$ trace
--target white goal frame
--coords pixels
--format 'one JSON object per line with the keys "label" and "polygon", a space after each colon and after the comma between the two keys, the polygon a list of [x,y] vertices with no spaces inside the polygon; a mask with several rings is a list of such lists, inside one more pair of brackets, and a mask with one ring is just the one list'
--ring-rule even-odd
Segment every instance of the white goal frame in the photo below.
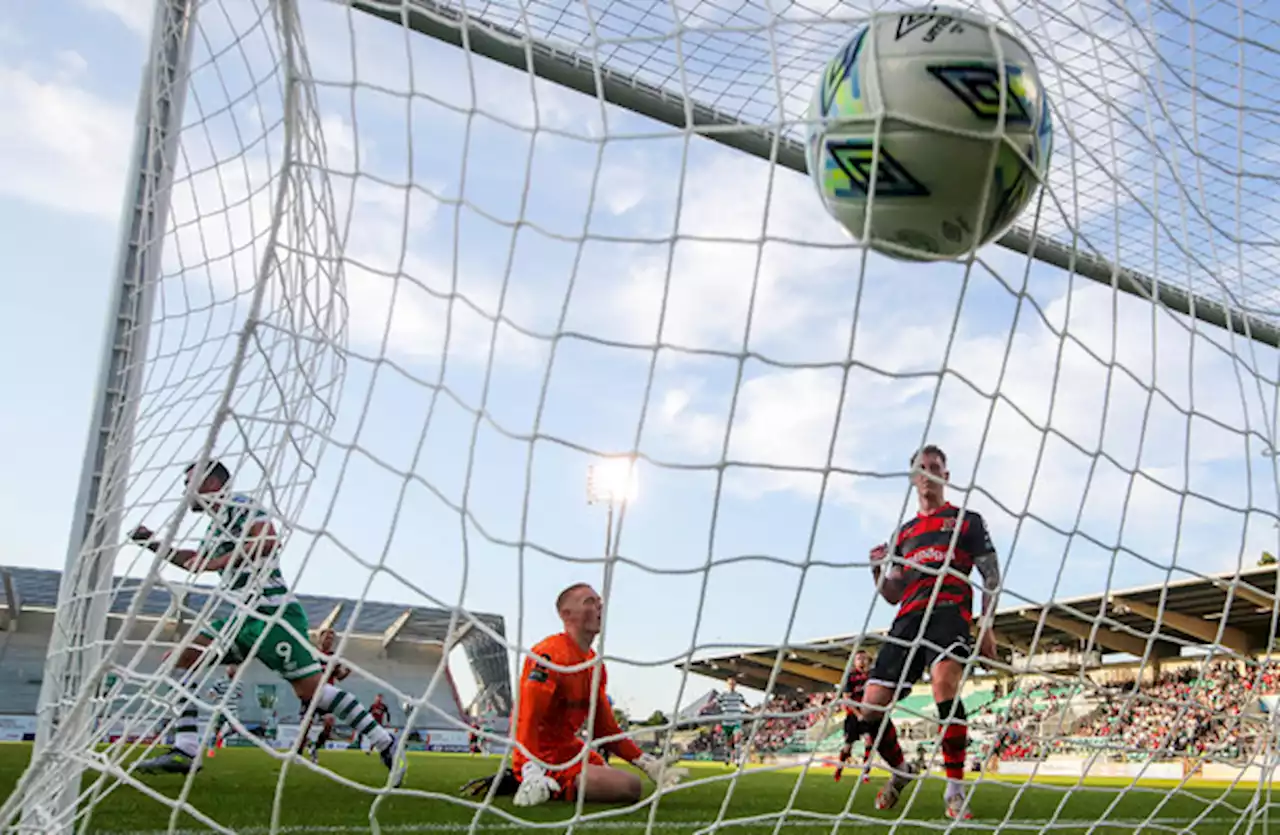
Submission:
{"label": "white goal frame", "polygon": [[[105,637],[114,565],[120,539],[123,492],[130,466],[128,437],[135,421],[147,347],[168,212],[168,200],[186,93],[185,85],[199,0],[157,0],[137,108],[135,138],[91,423],[75,501],[59,600],[92,599],[91,606],[59,606],[41,689],[33,760],[45,774],[40,784],[59,789],[24,799],[23,832],[72,832],[83,764],[69,756],[40,757],[76,741],[91,744],[86,688],[97,679]],[[622,73],[591,59],[473,16],[435,0],[348,0],[351,8],[671,126],[690,132],[804,175],[806,168],[803,145],[767,124],[749,125],[718,109]],[[1261,343],[1280,349],[1280,326],[1046,237],[1024,226],[1016,226],[997,242],[1002,246],[1083,277]],[[143,599],[154,578],[150,576],[137,591],[136,600]],[[287,7],[313,0],[271,0]]]}
{"label": "white goal frame", "polygon": [[[195,19],[200,0],[157,0],[137,103],[134,141],[124,201],[113,285],[109,295],[108,316],[88,438],[73,513],[58,601],[91,598],[89,607],[59,605],[54,623],[40,689],[32,764],[38,763],[60,728],[90,745],[93,719],[87,715],[86,687],[99,677],[130,459],[131,442],[109,446],[109,440],[132,433],[137,414],[162,251],[182,120]],[[23,829],[70,833],[84,766],[73,758],[47,758],[42,770],[59,772],[61,779],[44,783],[53,790],[28,798],[23,810]],[[85,648],[72,657],[67,651],[73,646]],[[135,600],[143,600],[150,577]]]}

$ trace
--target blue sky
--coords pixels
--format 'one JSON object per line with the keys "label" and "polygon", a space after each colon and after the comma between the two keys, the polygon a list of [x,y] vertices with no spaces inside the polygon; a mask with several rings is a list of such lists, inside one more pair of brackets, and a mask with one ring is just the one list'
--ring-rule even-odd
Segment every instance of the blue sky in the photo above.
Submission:
{"label": "blue sky", "polygon": [[[1275,541],[1276,470],[1259,452],[1276,421],[1276,352],[1179,319],[994,246],[974,265],[908,266],[861,254],[826,215],[806,179],[636,117],[329,4],[306,4],[304,19],[333,208],[303,244],[338,240],[345,259],[341,286],[325,264],[292,256],[316,309],[339,312],[328,327],[284,315],[300,295],[276,281],[263,301],[268,325],[251,351],[218,451],[244,469],[239,486],[256,490],[265,464],[277,504],[295,525],[284,567],[303,591],[502,612],[512,641],[527,645],[558,627],[551,600],[570,581],[600,581],[604,512],[584,501],[589,454],[640,451],[639,498],[624,519],[604,641],[615,699],[638,713],[669,709],[706,689],[706,680],[683,681],[671,661],[715,646],[796,641],[887,625],[892,611],[874,602],[864,554],[891,531],[908,505],[906,459],[925,436],[949,450],[953,479],[986,517],[1006,565],[1006,605],[1085,594],[1177,576],[1249,565]],[[0,106],[17,116],[0,128],[0,220],[7,231],[0,267],[10,277],[1,346],[9,357],[39,357],[0,366],[4,390],[21,393],[0,416],[9,479],[0,491],[8,563],[60,567],[97,367],[147,26],[143,5],[116,0],[66,0],[0,11]],[[1268,287],[1247,284],[1274,262],[1276,146],[1262,120],[1200,99],[1233,79],[1213,62],[1214,36],[1201,32],[1200,98],[1180,87],[1188,32],[1171,11],[1153,20],[1080,5],[1069,13],[1019,11],[1017,19],[1038,51],[1059,126],[1052,187],[1039,223],[1060,238],[1074,230],[1130,266],[1269,306]],[[169,238],[134,460],[130,521],[167,522],[181,469],[206,436],[261,260],[281,135],[279,90],[265,22],[239,0],[199,20],[204,43],[232,46],[214,67],[197,63]],[[704,62],[729,12],[710,5],[675,4],[691,31],[690,85],[723,106],[753,95],[748,111],[769,119],[770,84],[732,82]],[[801,46],[844,38],[848,22],[811,29],[794,23],[780,49],[785,109],[794,117],[809,95],[804,80],[827,56]],[[296,455],[281,444],[283,404],[260,374],[269,365],[287,382],[342,382],[290,401],[314,481],[294,478]],[[623,67],[647,44],[650,76],[667,78],[671,49],[646,41],[615,57]],[[117,568],[137,573],[145,565],[126,547]],[[744,55],[768,41],[758,32],[734,44]],[[291,330],[333,337],[317,344],[282,338]],[[850,333],[855,363],[840,397]],[[1240,156],[1260,178],[1231,175]],[[287,350],[318,361],[303,374]]]}

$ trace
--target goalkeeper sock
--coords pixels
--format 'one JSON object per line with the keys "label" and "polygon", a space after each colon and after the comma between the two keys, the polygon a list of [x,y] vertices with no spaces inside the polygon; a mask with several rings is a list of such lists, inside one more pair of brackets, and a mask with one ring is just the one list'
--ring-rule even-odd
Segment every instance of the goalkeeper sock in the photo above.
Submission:
{"label": "goalkeeper sock", "polygon": [[317,702],[318,709],[332,713],[336,719],[354,730],[362,740],[367,738],[372,748],[380,752],[390,745],[392,741],[390,734],[375,721],[364,706],[351,694],[331,684],[326,684],[321,687]]}
{"label": "goalkeeper sock", "polygon": [[180,708],[180,715],[174,726],[174,748],[189,757],[194,758],[199,756],[198,735],[198,709],[193,702],[185,699]]}
{"label": "goalkeeper sock", "polygon": [[937,703],[939,721],[946,723],[942,735],[941,750],[944,767],[949,783],[963,781],[964,773],[964,759],[968,744],[968,737],[965,708],[962,701],[954,700],[945,700]]}

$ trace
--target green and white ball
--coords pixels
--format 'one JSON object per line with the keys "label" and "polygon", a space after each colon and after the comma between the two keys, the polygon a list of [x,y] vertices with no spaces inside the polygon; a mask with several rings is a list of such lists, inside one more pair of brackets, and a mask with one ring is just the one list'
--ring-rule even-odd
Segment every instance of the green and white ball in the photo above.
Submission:
{"label": "green and white ball", "polygon": [[1053,135],[1048,98],[1031,54],[1018,39],[974,13],[936,6],[880,15],[854,35],[824,69],[815,89],[809,115],[807,166],[827,209],[855,238],[888,255],[911,260],[957,259],[1001,236],[1029,204],[1048,171]]}

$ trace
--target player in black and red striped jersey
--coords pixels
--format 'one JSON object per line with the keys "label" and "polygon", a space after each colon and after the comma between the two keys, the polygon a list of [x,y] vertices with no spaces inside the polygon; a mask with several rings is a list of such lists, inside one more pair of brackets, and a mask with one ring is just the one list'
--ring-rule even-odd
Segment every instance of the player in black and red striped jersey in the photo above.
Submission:
{"label": "player in black and red striped jersey", "polygon": [[977,650],[982,657],[996,658],[996,647],[990,623],[1000,587],[999,562],[984,521],[977,512],[957,508],[945,500],[945,486],[949,479],[946,455],[938,446],[928,445],[912,458],[912,481],[918,497],[919,514],[899,527],[891,547],[880,545],[871,552],[872,571],[882,596],[900,608],[869,675],[862,715],[865,730],[878,738],[878,749],[895,773],[876,798],[877,809],[892,808],[912,774],[902,766],[902,753],[886,709],[928,671],[940,722],[945,724],[940,748],[948,780],[944,798],[948,818],[970,819],[963,781],[968,735],[964,705],[957,697],[965,670],[974,656],[972,571],[976,568],[983,580],[984,595]]}
{"label": "player in black and red striped jersey", "polygon": [[[845,698],[854,704],[847,709],[843,727],[844,743],[839,754],[839,763],[834,773],[834,780],[840,781],[844,768],[852,753],[852,748],[860,736],[864,735],[857,705],[863,701],[870,670],[870,655],[864,650],[858,650],[854,656],[853,666],[846,681],[844,689]],[[862,780],[866,782],[869,778],[869,762],[876,741],[867,733],[867,744],[864,751]]]}

